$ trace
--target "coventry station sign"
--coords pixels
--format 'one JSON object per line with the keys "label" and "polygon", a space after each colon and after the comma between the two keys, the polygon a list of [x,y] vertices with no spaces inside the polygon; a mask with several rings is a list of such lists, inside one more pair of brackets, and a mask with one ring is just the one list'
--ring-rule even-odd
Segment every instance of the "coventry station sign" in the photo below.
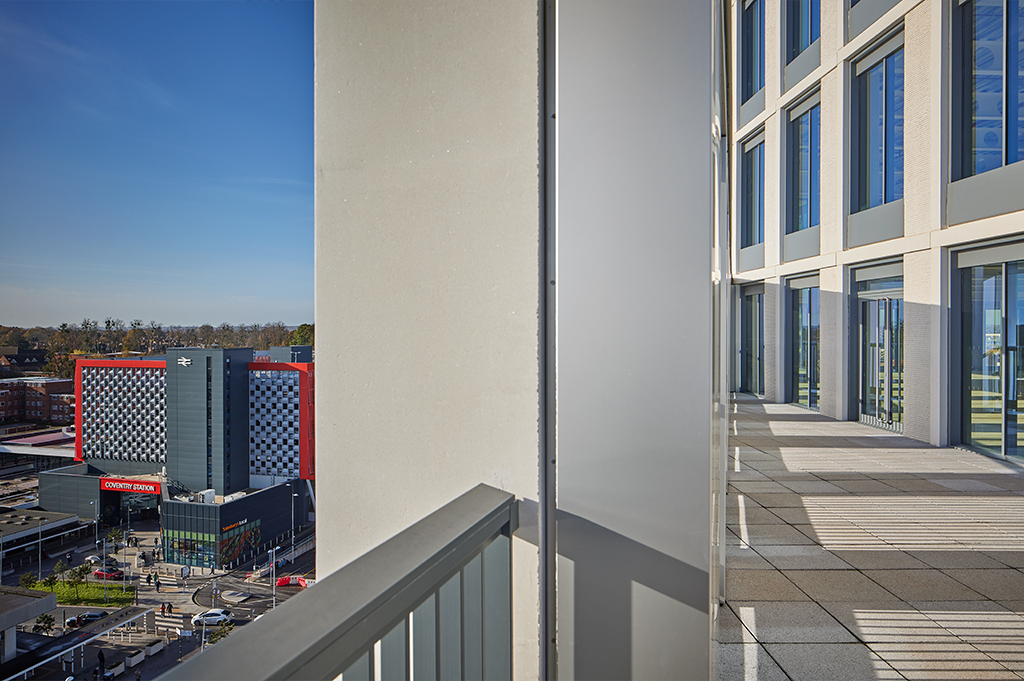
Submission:
{"label": "coventry station sign", "polygon": [[131,492],[139,493],[160,494],[160,482],[109,478],[100,478],[100,489],[106,491]]}

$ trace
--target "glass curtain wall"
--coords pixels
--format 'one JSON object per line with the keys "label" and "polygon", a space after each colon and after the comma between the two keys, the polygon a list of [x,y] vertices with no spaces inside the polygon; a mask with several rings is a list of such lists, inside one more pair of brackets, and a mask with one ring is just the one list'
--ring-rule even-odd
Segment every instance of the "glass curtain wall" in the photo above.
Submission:
{"label": "glass curtain wall", "polygon": [[742,222],[741,235],[741,248],[763,243],[764,239],[764,142],[753,146],[744,152],[742,159],[742,167],[743,199],[741,209]]}
{"label": "glass curtain wall", "polygon": [[1002,455],[1003,435],[1003,385],[1002,376],[1004,348],[1004,265],[974,266],[962,271],[962,316],[963,380],[964,389],[962,439],[964,444],[978,451],[995,455]]}
{"label": "glass curtain wall", "polygon": [[963,36],[963,118],[965,128],[962,132],[964,176],[972,176],[1021,160],[1024,156],[1024,47],[1024,0],[974,0],[960,7]]}
{"label": "glass curtain wall", "polygon": [[764,87],[765,76],[764,61],[764,33],[765,23],[764,10],[765,0],[745,0],[742,18],[742,101],[746,101]]}
{"label": "glass curtain wall", "polygon": [[904,371],[904,303],[902,299],[902,277],[858,282],[860,341],[860,421],[900,431],[902,427],[904,407],[903,377]]}
{"label": "glass curtain wall", "polygon": [[760,395],[764,394],[763,335],[763,322],[764,318],[763,303],[763,293],[743,294],[741,302],[741,322],[740,326],[741,344],[741,370],[740,391]]}
{"label": "glass curtain wall", "polygon": [[820,193],[820,106],[815,106],[792,121],[791,126],[792,143],[791,148],[791,162],[793,170],[792,195],[792,218],[789,228],[790,233],[820,225],[819,199]]}
{"label": "glass curtain wall", "polygon": [[792,362],[793,402],[813,409],[818,409],[820,380],[819,349],[820,330],[819,311],[819,287],[812,287],[791,290],[793,318],[792,339]]}
{"label": "glass curtain wall", "polygon": [[1024,456],[1024,320],[1024,260],[1009,263],[980,265],[962,270],[963,411],[962,436],[963,443],[978,451],[998,456]]}
{"label": "glass curtain wall", "polygon": [[903,198],[903,159],[904,53],[902,47],[858,76],[858,191],[853,211],[858,211],[874,207]]}
{"label": "glass curtain wall", "polygon": [[820,0],[788,0],[787,15],[789,20],[790,42],[789,57],[788,61],[791,61],[809,47],[820,35]]}

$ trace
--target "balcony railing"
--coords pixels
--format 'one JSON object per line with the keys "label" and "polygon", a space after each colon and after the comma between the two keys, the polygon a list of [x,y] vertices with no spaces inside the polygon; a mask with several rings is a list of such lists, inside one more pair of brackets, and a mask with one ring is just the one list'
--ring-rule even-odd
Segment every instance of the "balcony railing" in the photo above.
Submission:
{"label": "balcony railing", "polygon": [[422,681],[461,679],[510,680],[511,674],[511,535],[518,526],[518,507],[513,495],[485,485],[479,485],[343,568],[331,574],[264,617],[235,632],[201,654],[163,674],[159,681],[234,680],[238,681],[321,679],[400,679]]}

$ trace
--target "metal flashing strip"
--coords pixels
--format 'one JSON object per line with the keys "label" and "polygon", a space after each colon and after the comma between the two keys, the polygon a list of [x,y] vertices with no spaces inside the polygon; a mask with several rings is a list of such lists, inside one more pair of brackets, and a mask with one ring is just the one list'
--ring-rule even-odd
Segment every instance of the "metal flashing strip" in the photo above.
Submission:
{"label": "metal flashing strip", "polygon": [[244,680],[333,679],[373,649],[373,644],[391,631],[394,626],[425,601],[496,538],[503,534],[510,536],[518,528],[518,506],[513,495],[482,483],[296,596],[283,605],[194,658],[169,670],[160,678],[164,681],[192,681],[196,679]]}
{"label": "metal flashing strip", "polygon": [[755,134],[742,142],[744,152],[750,151],[753,148],[763,143],[765,139],[765,132],[763,128]]}
{"label": "metal flashing strip", "polygon": [[866,281],[886,278],[899,277],[903,276],[903,263],[902,262],[891,263],[865,267],[861,267],[855,270],[854,276],[856,282]]}
{"label": "metal flashing strip", "polygon": [[982,265],[1024,260],[1024,242],[1018,242],[958,252],[957,257],[957,267],[962,269]]}
{"label": "metal flashing strip", "polygon": [[886,57],[900,49],[904,46],[904,34],[901,29],[898,34],[886,40],[874,48],[869,48],[863,57],[859,57],[855,59],[855,75],[859,75],[874,66]]}
{"label": "metal flashing strip", "polygon": [[792,290],[819,287],[820,279],[819,274],[812,274],[814,275],[803,276],[792,278],[787,281],[788,288]]}

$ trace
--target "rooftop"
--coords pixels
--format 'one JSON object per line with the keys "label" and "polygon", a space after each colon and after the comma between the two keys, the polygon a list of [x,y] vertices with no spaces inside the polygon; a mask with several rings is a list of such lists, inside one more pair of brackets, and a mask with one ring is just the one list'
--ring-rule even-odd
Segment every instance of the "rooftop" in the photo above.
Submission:
{"label": "rooftop", "polygon": [[728,476],[726,603],[719,610],[719,679],[783,679],[1022,678],[1024,659],[1024,467],[954,448],[938,448],[857,423],[839,422],[795,406],[765,403],[740,395],[734,402]]}

